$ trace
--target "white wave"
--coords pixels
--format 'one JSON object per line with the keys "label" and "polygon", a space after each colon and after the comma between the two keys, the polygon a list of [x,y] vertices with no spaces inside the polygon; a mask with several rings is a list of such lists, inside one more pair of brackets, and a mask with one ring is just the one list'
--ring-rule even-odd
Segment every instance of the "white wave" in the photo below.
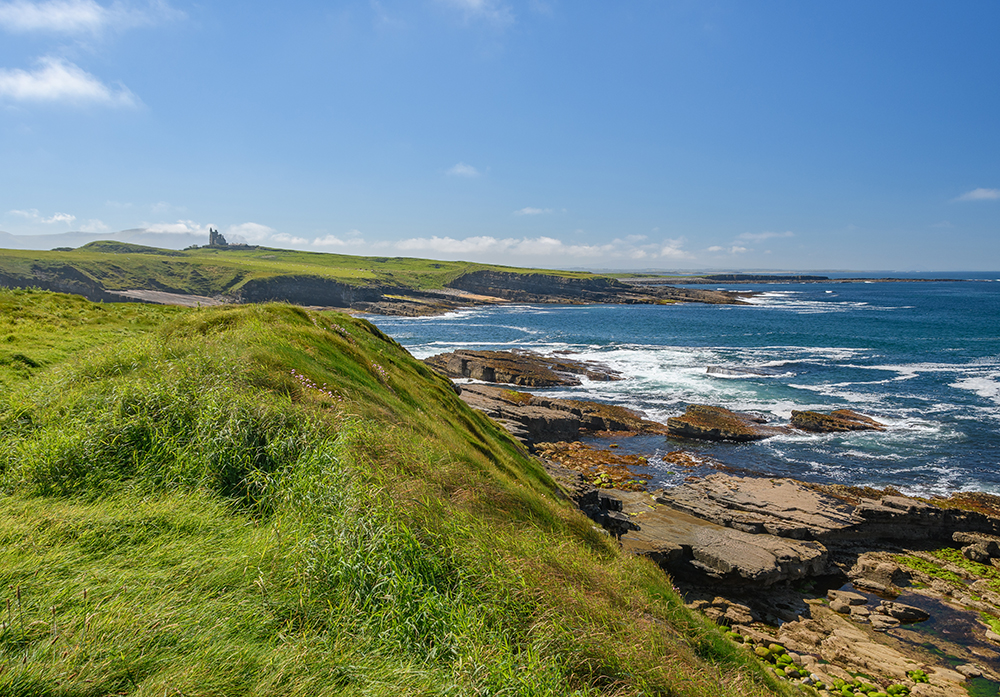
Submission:
{"label": "white wave", "polygon": [[828,397],[832,397],[856,404],[874,404],[880,402],[880,397],[877,395],[842,389],[837,389],[836,386],[827,384],[812,385],[800,384],[789,384],[789,387],[813,392]]}
{"label": "white wave", "polygon": [[971,391],[981,397],[995,401],[1000,402],[1000,383],[992,376],[984,376],[980,377],[968,377],[949,384],[950,387]]}
{"label": "white wave", "polygon": [[904,460],[904,456],[894,453],[876,453],[850,449],[843,451],[842,455],[846,457],[852,457],[865,460],[888,461],[898,462]]}
{"label": "white wave", "polygon": [[749,380],[758,379],[773,379],[794,377],[797,374],[794,372],[789,372],[770,374],[765,374],[749,372],[745,373],[710,373],[706,372],[706,374],[715,379]]}

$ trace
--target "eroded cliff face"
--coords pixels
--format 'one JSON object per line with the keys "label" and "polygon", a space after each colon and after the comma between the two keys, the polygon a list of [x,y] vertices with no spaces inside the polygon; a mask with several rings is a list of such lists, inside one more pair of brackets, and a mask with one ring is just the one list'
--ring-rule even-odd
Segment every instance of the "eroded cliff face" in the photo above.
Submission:
{"label": "eroded cliff face", "polygon": [[33,287],[57,292],[80,295],[93,302],[104,302],[121,301],[118,297],[108,293],[99,282],[73,267],[68,265],[63,265],[55,268],[32,267],[30,275],[17,276],[0,273],[0,286],[14,288],[26,288]]}
{"label": "eroded cliff face", "polygon": [[540,273],[528,274],[482,270],[464,274],[447,285],[452,288],[483,295],[518,301],[541,301],[545,298],[564,298],[568,300],[602,302],[610,295],[629,290],[622,284],[607,278],[572,278],[552,276]]}
{"label": "eroded cliff face", "polygon": [[576,304],[587,303],[654,304],[661,302],[697,302],[719,304],[735,304],[739,302],[739,294],[723,291],[673,288],[669,286],[646,288],[624,283],[608,277],[581,278],[567,277],[538,273],[522,273],[481,270],[465,274],[449,283],[448,287],[484,296],[489,296],[518,302],[549,303],[559,302]]}
{"label": "eroded cliff face", "polygon": [[582,304],[586,303],[649,304],[676,302],[737,303],[739,293],[660,287],[650,289],[628,284],[606,277],[571,278],[543,273],[522,273],[482,270],[463,275],[443,289],[420,289],[384,284],[366,286],[352,285],[317,275],[279,275],[251,280],[234,289],[245,274],[237,274],[221,288],[214,286],[194,268],[178,284],[166,284],[151,278],[145,281],[121,278],[110,284],[113,289],[125,282],[136,283],[136,288],[110,290],[104,282],[69,264],[47,266],[35,265],[28,273],[0,274],[0,287],[34,287],[81,295],[93,301],[116,302],[128,301],[185,303],[182,298],[166,299],[154,293],[190,295],[193,288],[215,303],[287,302],[307,306],[350,308],[358,311],[392,315],[430,315],[473,305],[513,302]]}
{"label": "eroded cliff face", "polygon": [[360,302],[375,302],[381,299],[388,288],[353,286],[317,276],[276,276],[271,278],[250,280],[230,296],[235,302],[250,303],[276,301],[308,306],[349,307]]}

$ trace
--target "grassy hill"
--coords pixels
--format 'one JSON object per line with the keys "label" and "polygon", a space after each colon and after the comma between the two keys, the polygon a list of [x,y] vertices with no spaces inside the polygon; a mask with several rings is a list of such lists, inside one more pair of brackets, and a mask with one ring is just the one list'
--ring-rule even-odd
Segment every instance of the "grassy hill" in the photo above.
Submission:
{"label": "grassy hill", "polygon": [[[454,262],[396,257],[368,257],[265,248],[201,248],[177,251],[118,242],[98,241],[73,250],[59,251],[4,250],[0,258],[0,274],[26,276],[37,270],[56,272],[68,265],[110,290],[150,288],[185,294],[210,295],[237,291],[249,281],[282,276],[313,276],[361,287],[385,286],[420,290],[439,289],[462,274],[481,269],[491,269],[530,273],[535,271],[467,262]],[[584,272],[545,271],[547,275],[575,278],[593,276]]]}
{"label": "grassy hill", "polygon": [[787,693],[748,654],[682,605],[666,576],[652,564],[622,554],[616,544],[564,501],[539,465],[489,420],[464,406],[445,379],[437,376],[367,321],[278,304],[202,309],[100,304],[38,290],[0,290],[0,591],[0,694],[13,696],[184,695],[758,695]]}
{"label": "grassy hill", "polygon": [[532,270],[464,262],[449,262],[408,258],[366,257],[250,247],[208,247],[177,251],[100,240],[76,249],[53,250],[48,252],[0,250],[0,286],[44,289],[83,295],[91,300],[117,302],[127,300],[196,303],[286,301],[305,306],[348,307],[361,311],[388,314],[433,314],[501,298],[507,301],[553,303],[610,302],[619,303],[740,302],[733,293],[661,287],[638,288],[608,276],[581,272]]}

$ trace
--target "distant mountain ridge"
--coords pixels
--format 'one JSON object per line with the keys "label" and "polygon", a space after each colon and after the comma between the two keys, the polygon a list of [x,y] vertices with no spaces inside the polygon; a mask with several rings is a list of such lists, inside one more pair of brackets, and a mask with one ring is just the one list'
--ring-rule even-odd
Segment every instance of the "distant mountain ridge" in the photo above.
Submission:
{"label": "distant mountain ridge", "polygon": [[50,250],[61,247],[76,248],[97,240],[107,240],[170,249],[181,249],[194,245],[203,245],[208,243],[207,234],[162,232],[153,232],[145,228],[136,228],[115,232],[87,232],[75,231],[60,233],[28,235],[16,235],[11,233],[0,231],[0,248],[24,250]]}

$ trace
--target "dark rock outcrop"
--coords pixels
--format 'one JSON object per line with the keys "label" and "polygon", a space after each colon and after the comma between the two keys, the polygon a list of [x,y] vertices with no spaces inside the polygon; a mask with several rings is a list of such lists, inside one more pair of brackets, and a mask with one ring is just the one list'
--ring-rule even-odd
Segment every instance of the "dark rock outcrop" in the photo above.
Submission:
{"label": "dark rock outcrop", "polygon": [[14,288],[35,288],[64,293],[80,295],[93,302],[120,302],[121,298],[108,293],[100,283],[83,272],[69,265],[47,267],[33,266],[30,273],[22,276],[0,273],[0,286]]}
{"label": "dark rock outcrop", "polygon": [[490,382],[532,387],[543,387],[577,385],[581,384],[580,375],[590,380],[605,381],[622,379],[618,373],[610,369],[569,359],[548,357],[529,351],[486,351],[458,350],[453,352],[440,354],[424,359],[425,363],[445,376],[452,378],[468,378]]}
{"label": "dark rock outcrop", "polygon": [[376,302],[382,298],[387,289],[372,287],[354,286],[317,276],[293,276],[281,275],[268,278],[250,280],[231,295],[234,301],[243,303],[266,302],[286,302],[309,306],[349,307],[358,302]]}
{"label": "dark rock outcrop", "polygon": [[722,407],[694,404],[688,406],[684,415],[667,419],[667,424],[670,435],[677,437],[704,440],[742,442],[760,440],[788,432],[787,427],[769,426],[763,418],[750,414],[734,412]]}
{"label": "dark rock outcrop", "polygon": [[596,432],[604,431],[646,433],[665,433],[664,425],[644,419],[642,415],[622,407],[578,400],[551,399],[490,385],[471,384],[462,386],[461,397],[470,406],[497,420],[514,436],[529,446],[544,442],[575,441],[583,431]]}
{"label": "dark rock outcrop", "polygon": [[813,411],[802,411],[792,410],[791,415],[791,425],[799,429],[812,432],[839,432],[864,430],[885,431],[885,426],[876,420],[848,409],[837,409],[828,414]]}
{"label": "dark rock outcrop", "polygon": [[485,296],[489,296],[518,302],[549,303],[555,302],[576,303],[654,304],[664,302],[696,302],[716,304],[739,304],[740,294],[724,291],[693,289],[683,289],[666,286],[660,287],[639,287],[606,277],[579,277],[537,273],[523,273],[486,270],[480,270],[464,274],[449,283],[448,287]]}

